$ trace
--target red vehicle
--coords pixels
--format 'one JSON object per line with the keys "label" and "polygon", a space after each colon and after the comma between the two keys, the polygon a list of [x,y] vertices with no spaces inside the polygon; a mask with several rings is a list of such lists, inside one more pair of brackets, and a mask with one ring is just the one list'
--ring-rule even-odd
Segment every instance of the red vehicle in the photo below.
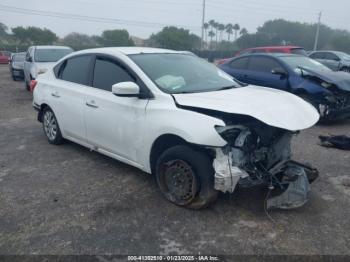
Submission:
{"label": "red vehicle", "polygon": [[[236,53],[235,56],[239,56],[248,54],[257,53],[280,53],[295,54],[308,56],[304,48],[297,46],[267,46],[265,47],[259,47],[244,49]],[[218,65],[222,64],[228,59],[222,59],[217,62]]]}
{"label": "red vehicle", "polygon": [[0,51],[0,64],[8,64],[10,61],[11,53],[7,51]]}

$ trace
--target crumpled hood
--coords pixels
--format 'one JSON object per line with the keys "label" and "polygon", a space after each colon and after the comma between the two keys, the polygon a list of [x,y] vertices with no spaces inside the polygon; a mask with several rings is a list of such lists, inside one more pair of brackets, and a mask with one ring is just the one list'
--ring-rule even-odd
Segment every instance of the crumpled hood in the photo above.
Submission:
{"label": "crumpled hood", "polygon": [[282,91],[274,89],[256,86],[248,86],[244,87],[212,92],[197,93],[189,94],[173,94],[174,98],[179,105],[213,110],[228,113],[246,115],[253,117],[268,125],[292,131],[302,130],[310,127],[317,123],[319,119],[319,115],[314,107],[300,98],[292,94]]}
{"label": "crumpled hood", "polygon": [[334,84],[340,89],[346,91],[350,91],[350,73],[339,71],[321,71],[311,70],[306,68],[302,68],[303,71],[307,72],[307,73],[316,77],[324,81],[329,83]]}

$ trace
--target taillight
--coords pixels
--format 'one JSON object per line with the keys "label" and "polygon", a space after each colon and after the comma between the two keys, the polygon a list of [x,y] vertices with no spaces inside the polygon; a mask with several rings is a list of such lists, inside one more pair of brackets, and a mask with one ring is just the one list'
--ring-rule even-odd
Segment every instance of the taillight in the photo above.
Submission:
{"label": "taillight", "polygon": [[30,91],[33,92],[37,84],[37,81],[35,80],[31,80],[30,85]]}

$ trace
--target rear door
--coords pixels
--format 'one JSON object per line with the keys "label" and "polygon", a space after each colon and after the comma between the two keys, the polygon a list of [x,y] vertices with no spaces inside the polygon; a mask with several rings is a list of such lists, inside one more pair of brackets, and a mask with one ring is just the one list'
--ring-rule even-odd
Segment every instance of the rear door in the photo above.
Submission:
{"label": "rear door", "polygon": [[93,55],[80,55],[68,59],[61,63],[58,68],[55,68],[55,73],[57,74],[58,80],[54,81],[50,93],[51,97],[51,106],[57,118],[64,136],[73,140],[77,140],[81,142],[86,140],[86,131],[84,119],[84,113],[87,89],[91,75],[92,61]]}
{"label": "rear door", "polygon": [[90,144],[96,147],[96,149],[104,153],[111,154],[124,161],[137,162],[137,153],[138,149],[135,145],[140,143],[141,138],[140,135],[145,116],[145,110],[148,100],[135,97],[121,97],[117,96],[112,93],[112,85],[122,82],[135,82],[140,85],[135,74],[128,69],[125,64],[115,58],[102,55],[96,55],[93,73],[92,88],[88,88],[88,94],[86,98],[84,111],[87,130],[87,138]]}
{"label": "rear door", "polygon": [[[273,58],[264,56],[251,56],[250,59],[248,69],[243,82],[254,85],[269,87],[285,90],[288,89],[289,85],[288,81],[287,72],[284,68],[278,61]],[[272,70],[277,70],[281,71],[281,70],[286,72],[285,76],[274,74],[272,74]]]}

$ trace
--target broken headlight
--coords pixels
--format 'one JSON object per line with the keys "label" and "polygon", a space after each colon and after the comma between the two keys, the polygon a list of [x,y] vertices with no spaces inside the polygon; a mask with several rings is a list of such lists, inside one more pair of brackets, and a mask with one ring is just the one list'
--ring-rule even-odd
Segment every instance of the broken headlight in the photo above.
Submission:
{"label": "broken headlight", "polygon": [[217,131],[222,138],[226,141],[230,143],[234,143],[237,138],[241,132],[241,129],[236,128],[232,128],[232,126],[215,126],[216,131]]}

